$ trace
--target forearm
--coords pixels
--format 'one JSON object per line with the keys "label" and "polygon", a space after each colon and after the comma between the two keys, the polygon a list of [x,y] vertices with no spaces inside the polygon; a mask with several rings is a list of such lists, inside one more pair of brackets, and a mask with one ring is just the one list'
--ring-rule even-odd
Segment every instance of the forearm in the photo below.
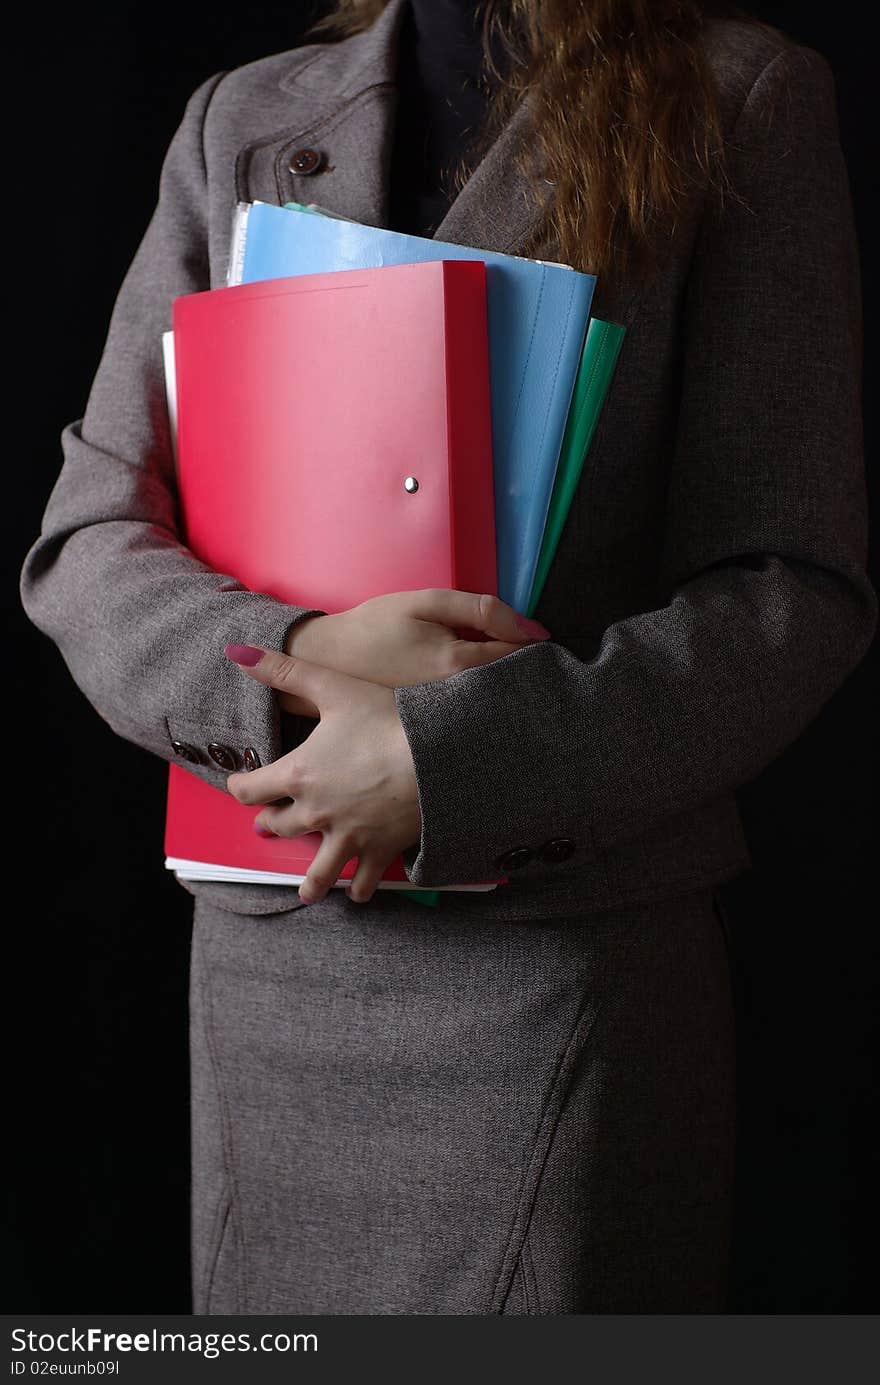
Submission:
{"label": "forearm", "polygon": [[408,853],[409,878],[420,887],[490,877],[511,850],[536,851],[544,842],[562,838],[574,843],[574,853],[557,869],[578,871],[588,861],[649,830],[656,823],[746,783],[800,733],[862,655],[876,626],[876,602],[870,584],[768,556],[751,567],[730,565],[713,570],[680,588],[666,607],[617,622],[605,632],[593,657],[583,661],[556,641],[528,647],[492,665],[463,672],[448,680],[395,689],[395,698],[415,762],[423,824],[420,850]]}
{"label": "forearm", "polygon": [[[82,441],[77,422],[64,429],[65,471],[45,514],[42,533],[26,558],[21,577],[21,598],[28,616],[58,647],[76,683],[102,717],[119,734],[151,752],[175,760],[175,742],[192,748],[199,760],[185,762],[210,782],[223,783],[225,775],[206,750],[210,743],[230,747],[239,762],[248,747],[266,764],[281,752],[276,694],[242,678],[223,653],[225,643],[254,642],[281,649],[294,623],[315,612],[248,591],[228,575],[217,573],[198,561],[180,540],[159,490],[144,485],[142,475]],[[80,467],[88,465],[90,485],[77,486]],[[99,508],[91,498],[101,495],[105,502]]]}

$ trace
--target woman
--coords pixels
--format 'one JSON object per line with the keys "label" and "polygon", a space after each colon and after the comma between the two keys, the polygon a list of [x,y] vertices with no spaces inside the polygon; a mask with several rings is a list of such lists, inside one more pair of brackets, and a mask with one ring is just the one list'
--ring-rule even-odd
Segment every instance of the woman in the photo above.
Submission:
{"label": "woman", "polygon": [[[63,430],[64,464],[21,578],[26,612],[59,646],[78,684],[117,733],[261,809],[262,831],[324,834],[302,889],[195,882],[191,1002],[194,1304],[198,1313],[478,1313],[714,1312],[723,1310],[733,1150],[733,1031],[720,885],[750,865],[734,795],[802,731],[861,658],[876,625],[876,597],[867,579],[861,426],[859,269],[830,68],[820,55],[741,15],[687,0],[513,0],[479,9],[465,0],[347,0],[325,40],[212,76],[194,92],[165,158],[157,209],[122,285],[84,417]],[[520,628],[511,609],[478,593],[400,592],[337,614],[285,605],[206,568],[180,543],[160,347],[174,295],[224,284],[235,200],[314,202],[348,217],[487,248],[560,260],[599,275],[592,312],[628,327],[617,371],[538,611],[544,629]],[[416,887],[507,875],[508,883],[487,894],[442,894],[436,909],[375,886],[399,852]],[[350,895],[332,886],[344,862],[358,856]],[[484,630],[485,643],[456,641],[462,627]]]}

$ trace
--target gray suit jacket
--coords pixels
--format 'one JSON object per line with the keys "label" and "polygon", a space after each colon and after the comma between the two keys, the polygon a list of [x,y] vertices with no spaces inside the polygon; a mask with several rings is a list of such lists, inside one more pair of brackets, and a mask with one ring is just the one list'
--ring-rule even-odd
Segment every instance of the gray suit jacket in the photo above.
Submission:
{"label": "gray suit jacket", "polygon": [[[509,884],[486,897],[445,896],[444,904],[506,918],[599,911],[723,881],[750,864],[734,794],[797,737],[859,660],[876,628],[876,596],[865,575],[866,521],[860,412],[861,344],[859,262],[830,68],[822,55],[729,20],[712,20],[704,39],[719,85],[737,197],[715,218],[695,193],[653,285],[600,278],[592,311],[628,327],[617,371],[537,614],[554,636],[489,665],[394,693],[413,754],[422,812],[421,842],[406,854],[409,878],[420,887],[490,877],[515,859]],[[279,53],[207,79],[192,95],[165,157],[156,210],[122,284],[85,413],[62,431],[64,463],[21,576],[22,600],[31,620],[55,641],[80,688],[115,732],[172,762],[174,741],[197,747],[193,773],[222,788],[227,776],[206,754],[211,742],[255,750],[264,764],[282,752],[276,695],[240,673],[221,653],[228,640],[280,647],[292,623],[313,611],[278,602],[205,567],[181,543],[159,345],[176,295],[224,284],[233,208],[238,199],[315,201],[352,218],[383,225],[395,104],[395,38],[404,0],[394,0],[370,31],[343,41]],[[528,133],[530,108],[524,102],[438,227],[436,238],[517,253],[537,211],[511,155]],[[191,887],[234,909],[260,913],[291,906],[291,889],[212,884]],[[290,156],[305,146],[326,154],[323,172],[293,174]]]}

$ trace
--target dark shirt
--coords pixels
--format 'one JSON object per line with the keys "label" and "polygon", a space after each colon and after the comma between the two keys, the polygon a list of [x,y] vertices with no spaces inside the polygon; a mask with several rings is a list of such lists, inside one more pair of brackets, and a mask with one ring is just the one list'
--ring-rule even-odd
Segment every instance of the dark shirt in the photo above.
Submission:
{"label": "dark shirt", "polygon": [[481,129],[488,100],[483,82],[483,55],[478,0],[411,0],[401,20],[397,65],[398,101],[390,170],[389,229],[431,236],[455,199],[452,172]]}

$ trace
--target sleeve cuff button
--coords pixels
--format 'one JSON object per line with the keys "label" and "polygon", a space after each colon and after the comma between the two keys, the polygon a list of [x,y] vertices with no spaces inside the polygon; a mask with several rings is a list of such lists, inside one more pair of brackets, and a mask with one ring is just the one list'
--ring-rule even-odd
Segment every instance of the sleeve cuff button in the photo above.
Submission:
{"label": "sleeve cuff button", "polygon": [[234,751],[230,747],[211,742],[207,747],[208,753],[215,764],[224,770],[231,771],[235,770],[237,766],[237,758]]}
{"label": "sleeve cuff button", "polygon": [[185,761],[192,763],[200,763],[201,757],[197,749],[193,746],[184,742],[175,740],[171,743],[174,754]]}
{"label": "sleeve cuff button", "polygon": [[564,838],[558,838],[549,841],[539,848],[538,855],[541,861],[551,863],[560,863],[570,858],[576,849],[576,844],[572,839]]}
{"label": "sleeve cuff button", "polygon": [[497,869],[504,871],[520,869],[529,863],[534,857],[534,851],[526,846],[507,851],[497,858],[494,864]]}

